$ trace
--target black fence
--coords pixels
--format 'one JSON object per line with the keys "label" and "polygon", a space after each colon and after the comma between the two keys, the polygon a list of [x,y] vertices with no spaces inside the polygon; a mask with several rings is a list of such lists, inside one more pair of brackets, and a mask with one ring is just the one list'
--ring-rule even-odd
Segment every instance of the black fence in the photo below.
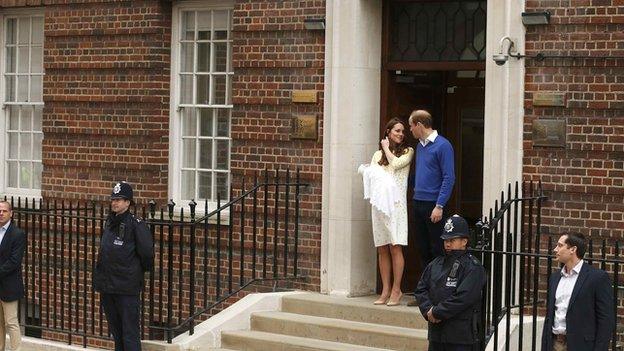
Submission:
{"label": "black fence", "polygon": [[[481,349],[491,342],[495,351],[499,349],[511,350],[536,350],[541,348],[541,341],[538,337],[541,332],[541,326],[538,322],[545,313],[548,283],[551,274],[560,268],[552,255],[553,243],[559,238],[542,233],[542,206],[547,198],[543,195],[541,183],[522,183],[522,190],[517,182],[512,192],[511,184],[506,191],[501,193],[500,202],[496,201],[494,209],[490,210],[489,217],[477,224],[478,231],[475,253],[479,255],[488,275],[487,283],[483,296],[482,324],[484,328]],[[613,283],[613,307],[616,317],[616,326],[611,342],[611,350],[621,350],[624,342],[624,287],[622,283],[624,271],[624,260],[620,259],[622,252],[620,243],[616,241],[590,239],[585,258],[586,263],[595,265],[609,273]]]}
{"label": "black fence", "polygon": [[[240,295],[242,290],[262,287],[275,289],[279,284],[304,278],[298,273],[299,241],[299,200],[302,188],[309,185],[301,182],[299,172],[281,171],[266,171],[241,180],[239,188],[247,190],[230,191],[229,201],[218,198],[215,209],[210,209],[207,202],[200,213],[194,200],[185,207],[178,207],[171,201],[163,208],[157,208],[156,202],[133,207],[133,212],[144,219],[151,231],[155,244],[154,269],[146,275],[145,287],[142,296],[142,339],[171,341],[175,336],[187,331],[193,335],[195,325],[209,317],[212,312],[222,309],[229,298]],[[23,268],[26,296],[20,303],[20,320],[28,335],[88,345],[98,345],[109,338],[104,316],[99,304],[99,294],[92,289],[92,279],[102,227],[109,209],[108,204],[91,202],[28,201],[18,198],[8,198],[13,206],[13,220],[26,232],[28,241]]]}

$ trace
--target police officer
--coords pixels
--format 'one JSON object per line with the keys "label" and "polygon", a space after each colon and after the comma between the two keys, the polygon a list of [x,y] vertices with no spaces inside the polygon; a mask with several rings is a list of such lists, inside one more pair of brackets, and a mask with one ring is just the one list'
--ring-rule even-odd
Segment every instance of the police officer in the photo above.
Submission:
{"label": "police officer", "polygon": [[101,293],[101,303],[107,319],[110,332],[113,336],[115,344],[115,351],[136,351],[141,349],[140,320],[140,293],[143,287],[144,273],[152,269],[154,253],[151,233],[144,222],[129,212],[129,207],[133,199],[133,190],[130,184],[123,182],[118,182],[113,188],[111,196],[111,210],[104,225],[94,277],[94,288]]}
{"label": "police officer", "polygon": [[480,323],[481,297],[482,290],[485,284],[485,270],[478,260],[467,251],[469,228],[466,220],[458,215],[454,215],[445,222],[441,238],[444,242],[445,255],[436,258],[430,262],[424,271],[415,291],[415,297],[421,312],[428,322],[429,351],[453,351],[476,350],[478,347]]}

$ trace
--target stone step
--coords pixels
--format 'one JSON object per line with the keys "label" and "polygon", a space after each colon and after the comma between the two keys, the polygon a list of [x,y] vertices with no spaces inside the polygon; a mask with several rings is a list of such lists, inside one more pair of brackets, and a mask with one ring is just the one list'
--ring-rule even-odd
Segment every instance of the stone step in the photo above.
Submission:
{"label": "stone step", "polygon": [[256,331],[222,331],[221,338],[221,342],[222,346],[227,348],[244,351],[352,351],[356,350],[361,351],[389,351],[388,349],[384,349],[357,345],[318,340],[300,337]]}
{"label": "stone step", "polygon": [[415,351],[427,350],[427,332],[424,330],[353,321],[284,312],[256,312],[251,315],[251,330],[260,331],[336,342],[394,350]]}
{"label": "stone step", "polygon": [[427,322],[422,316],[418,307],[410,307],[406,306],[407,302],[413,300],[413,297],[408,297],[404,296],[401,300],[401,305],[397,306],[373,305],[378,296],[371,296],[350,298],[336,297],[312,293],[310,294],[297,294],[286,296],[282,299],[282,311],[307,315],[386,325],[400,327],[427,330]]}

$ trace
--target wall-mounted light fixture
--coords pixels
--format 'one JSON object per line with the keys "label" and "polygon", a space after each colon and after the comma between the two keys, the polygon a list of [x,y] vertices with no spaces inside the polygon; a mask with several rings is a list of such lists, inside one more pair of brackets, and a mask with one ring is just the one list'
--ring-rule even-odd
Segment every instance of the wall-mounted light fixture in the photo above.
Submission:
{"label": "wall-mounted light fixture", "polygon": [[525,26],[530,25],[538,25],[549,24],[551,15],[549,11],[542,11],[540,12],[524,12],[520,15],[522,15],[522,22]]}
{"label": "wall-mounted light fixture", "polygon": [[325,28],[325,18],[307,18],[305,19],[304,20],[304,26],[306,30],[324,30]]}

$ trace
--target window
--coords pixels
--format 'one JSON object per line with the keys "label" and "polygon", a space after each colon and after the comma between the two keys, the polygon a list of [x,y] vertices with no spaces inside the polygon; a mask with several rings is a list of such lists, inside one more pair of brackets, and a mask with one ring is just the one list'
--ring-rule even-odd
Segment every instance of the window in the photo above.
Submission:
{"label": "window", "polygon": [[4,107],[1,129],[4,143],[2,150],[3,154],[3,189],[8,194],[39,196],[41,187],[42,163],[42,144],[43,136],[42,129],[43,93],[43,57],[44,17],[39,15],[6,15],[3,19],[3,44],[2,59],[3,63],[2,88],[2,94]]}
{"label": "window", "polygon": [[175,9],[172,69],[172,140],[171,154],[172,174],[170,187],[174,199],[186,203],[192,199],[214,203],[219,195],[222,200],[227,200],[229,195],[230,173],[230,126],[232,106],[231,102],[232,62],[232,38],[231,34],[232,12],[231,7],[209,7],[197,8],[180,6]]}

